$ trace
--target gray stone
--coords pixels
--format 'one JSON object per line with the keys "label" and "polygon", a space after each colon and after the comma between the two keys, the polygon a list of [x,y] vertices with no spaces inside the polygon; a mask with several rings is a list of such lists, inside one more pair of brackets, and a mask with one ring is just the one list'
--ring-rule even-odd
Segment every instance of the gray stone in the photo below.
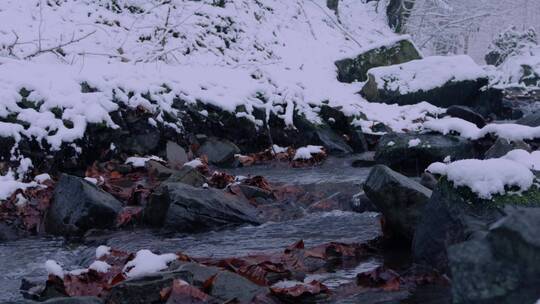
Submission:
{"label": "gray stone", "polygon": [[486,124],[484,117],[469,107],[465,106],[454,105],[454,106],[449,107],[446,112],[446,114],[452,117],[460,118],[474,124],[479,128],[483,128]]}
{"label": "gray stone", "polygon": [[118,214],[122,207],[121,202],[109,194],[99,189],[93,184],[81,178],[64,174],[62,174],[56,186],[53,199],[50,207],[47,212],[45,219],[45,228],[48,233],[60,235],[79,235],[91,229],[102,229],[113,228]]}
{"label": "gray stone", "polygon": [[518,120],[515,122],[518,124],[534,127],[536,127],[540,126],[540,111],[536,112],[531,114],[529,114]]}
{"label": "gray stone", "polygon": [[105,303],[100,298],[94,297],[86,297],[82,296],[84,297],[75,297],[55,298],[44,302],[42,303],[51,304],[100,304]]}
{"label": "gray stone", "polygon": [[[419,176],[431,163],[443,161],[448,155],[453,160],[466,159],[475,157],[475,152],[473,143],[465,138],[449,135],[429,134],[400,134],[392,133],[384,136],[380,139],[376,149],[375,158],[377,163],[386,165],[402,174]],[[420,144],[409,148],[409,141],[415,139],[420,139]]]}
{"label": "gray stone", "polygon": [[210,295],[226,302],[236,299],[239,303],[250,303],[257,294],[264,294],[268,292],[268,288],[259,286],[253,283],[247,279],[237,274],[227,271],[220,271],[215,277],[211,289],[209,293]]}
{"label": "gray stone", "polygon": [[174,183],[166,182],[151,195],[149,203],[145,209],[144,214],[145,221],[151,225],[161,227],[180,232],[195,232],[206,231],[227,226],[246,224],[258,224],[257,211],[253,206],[233,195],[217,189],[205,189],[197,188],[181,183]]}
{"label": "gray stone", "polygon": [[161,303],[160,292],[163,288],[171,287],[173,280],[180,279],[191,284],[192,282],[192,276],[189,272],[181,271],[175,271],[173,272],[165,272],[129,279],[114,286],[111,290],[106,300],[106,303],[123,304],[136,304],[157,303]]}
{"label": "gray stone", "polygon": [[208,158],[208,162],[215,165],[231,165],[235,159],[234,155],[240,153],[240,149],[236,145],[230,141],[225,139],[219,139],[214,137],[210,137],[204,142],[198,151],[198,155],[206,155]]}
{"label": "gray stone", "polygon": [[184,149],[176,143],[169,141],[168,143],[167,141],[166,151],[167,161],[170,167],[175,168],[179,168],[185,163],[189,160],[186,153]]}
{"label": "gray stone", "polygon": [[531,151],[531,147],[525,142],[521,140],[512,141],[502,138],[498,138],[492,146],[486,152],[484,156],[485,159],[495,158],[499,158],[505,155],[509,152],[516,149],[521,149],[525,150],[529,152]]}
{"label": "gray stone", "polygon": [[388,229],[393,235],[402,237],[410,241],[413,237],[415,229],[425,205],[432,193],[429,189],[409,178],[396,172],[385,166],[377,165],[371,171],[364,185],[364,190],[369,199],[370,199],[385,217],[385,230]]}
{"label": "gray stone", "polygon": [[508,215],[490,227],[486,237],[474,239],[450,247],[448,251],[449,259],[449,264],[453,279],[452,287],[454,303],[533,303],[540,298],[540,248],[540,208],[517,208],[512,210],[506,208]]}

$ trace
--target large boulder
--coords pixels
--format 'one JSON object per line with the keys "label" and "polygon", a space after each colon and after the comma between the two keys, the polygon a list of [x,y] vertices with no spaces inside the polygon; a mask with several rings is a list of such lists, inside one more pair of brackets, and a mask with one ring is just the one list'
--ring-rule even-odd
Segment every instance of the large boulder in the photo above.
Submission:
{"label": "large boulder", "polygon": [[237,274],[227,271],[221,271],[213,278],[213,282],[209,291],[210,295],[227,303],[235,301],[239,303],[251,303],[256,295],[268,293],[268,289],[255,284],[247,279]]}
{"label": "large boulder", "polygon": [[452,245],[465,241],[473,237],[480,237],[485,234],[488,229],[489,225],[500,219],[504,214],[504,206],[514,206],[533,207],[540,206],[540,189],[534,186],[530,189],[519,194],[495,194],[492,199],[481,199],[467,187],[461,187],[455,188],[453,183],[446,178],[442,177],[423,211],[414,234],[413,247],[413,254],[415,261],[432,266],[436,268],[446,270],[448,265],[447,249]]}
{"label": "large boulder", "polygon": [[212,230],[226,226],[246,224],[258,224],[257,211],[253,206],[233,195],[220,190],[211,188],[209,189],[198,188],[182,183],[166,182],[151,195],[150,200],[144,211],[144,218],[147,223],[151,225],[180,232],[196,232]]}
{"label": "large boulder", "polygon": [[475,155],[473,143],[464,138],[450,135],[426,134],[399,134],[394,133],[385,135],[381,138],[376,148],[375,159],[377,163],[386,165],[394,170],[407,175],[414,175],[419,176],[431,163],[443,161],[448,156],[453,160],[470,158],[474,158]]}
{"label": "large boulder", "polygon": [[420,53],[409,39],[405,38],[383,45],[379,45],[366,49],[366,51],[354,58],[347,58],[334,62],[338,70],[338,80],[341,82],[351,83],[355,81],[366,81],[368,78],[367,73],[371,68],[394,65],[404,63],[413,60],[422,58]]}
{"label": "large boulder", "polygon": [[486,237],[472,240],[449,247],[449,264],[453,280],[452,288],[454,303],[535,303],[540,297],[540,244],[540,209],[536,208],[506,210],[508,215],[490,227]]}
{"label": "large boulder", "polygon": [[382,213],[385,219],[385,230],[389,230],[392,235],[401,237],[409,242],[412,240],[416,226],[422,211],[431,194],[432,191],[411,179],[382,165],[376,165],[371,171],[364,185],[364,191],[368,197]]}
{"label": "large boulder", "polygon": [[121,202],[109,194],[99,189],[93,184],[81,178],[65,174],[62,174],[56,186],[52,202],[45,217],[45,230],[49,233],[59,235],[80,235],[91,229],[104,229],[113,228],[115,224],[117,216],[122,207]]}
{"label": "large boulder", "polygon": [[403,105],[415,104],[424,101],[440,107],[449,107],[455,105],[463,105],[471,107],[481,114],[486,116],[490,114],[500,115],[502,111],[502,103],[503,95],[501,90],[486,87],[489,81],[487,73],[468,56],[461,55],[459,56],[432,56],[398,65],[371,69],[368,73],[369,80],[362,89],[363,96],[369,101]]}

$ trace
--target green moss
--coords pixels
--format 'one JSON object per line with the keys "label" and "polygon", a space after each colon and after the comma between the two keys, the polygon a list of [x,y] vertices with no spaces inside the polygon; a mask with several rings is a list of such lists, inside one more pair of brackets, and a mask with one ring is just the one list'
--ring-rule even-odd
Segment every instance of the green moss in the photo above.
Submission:
{"label": "green moss", "polygon": [[442,191],[446,192],[450,191],[453,192],[468,204],[476,206],[491,207],[499,208],[507,205],[531,207],[540,205],[540,189],[538,186],[534,185],[526,191],[519,193],[510,193],[516,189],[506,189],[510,192],[503,195],[497,194],[493,195],[492,199],[480,199],[469,187],[461,186],[456,188],[451,181],[448,181],[446,177],[442,177],[439,182],[438,186]]}

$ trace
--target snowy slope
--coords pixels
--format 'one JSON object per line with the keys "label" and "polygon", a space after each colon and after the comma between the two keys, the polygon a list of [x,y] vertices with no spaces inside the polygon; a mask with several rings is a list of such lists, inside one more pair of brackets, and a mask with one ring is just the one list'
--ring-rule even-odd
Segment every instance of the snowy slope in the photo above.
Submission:
{"label": "snowy slope", "polygon": [[[246,112],[236,114],[255,120],[251,113],[254,107],[276,112],[288,125],[293,125],[292,114],[297,111],[314,121],[318,122],[317,107],[327,100],[330,106],[339,106],[347,115],[356,116],[356,123],[368,131],[375,121],[382,122],[398,131],[417,129],[427,112],[441,112],[437,108],[425,104],[404,107],[368,103],[359,96],[361,83],[345,84],[337,81],[334,61],[345,57],[354,56],[373,45],[395,40],[396,36],[386,25],[385,9],[372,2],[341,0],[339,15],[327,8],[325,0],[229,0],[225,1],[159,0],[4,0],[0,9],[0,136],[18,140],[26,136],[46,141],[53,150],[82,137],[89,123],[102,123],[111,128],[117,128],[109,115],[120,103],[129,107],[141,107],[156,114],[156,121],[182,132],[182,122],[170,123],[163,120],[163,112],[176,112],[172,107],[173,99],[178,98],[190,102],[200,101],[233,112],[242,104]],[[33,105],[21,107],[21,102]],[[18,175],[11,173],[9,180]]]}

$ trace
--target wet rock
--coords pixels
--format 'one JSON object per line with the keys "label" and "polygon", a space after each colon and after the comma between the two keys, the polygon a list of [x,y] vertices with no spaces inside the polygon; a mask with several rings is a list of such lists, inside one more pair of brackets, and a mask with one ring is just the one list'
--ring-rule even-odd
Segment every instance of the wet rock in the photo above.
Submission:
{"label": "wet rock", "polygon": [[81,178],[64,174],[60,178],[56,186],[52,202],[45,219],[45,229],[48,233],[60,235],[79,235],[91,229],[106,229],[114,227],[116,218],[122,207],[121,203],[111,195],[99,189],[93,184]]}
{"label": "wet rock", "polygon": [[153,193],[150,199],[149,205],[145,208],[143,217],[148,224],[173,230],[180,232],[195,232],[211,230],[226,226],[246,224],[258,224],[257,211],[254,207],[232,195],[220,190],[214,189],[203,189],[197,188],[181,183],[173,183],[167,182]]}
{"label": "wet rock", "polygon": [[[455,105],[461,105],[468,106],[484,116],[491,114],[498,115],[502,114],[503,91],[495,88],[486,88],[489,82],[487,75],[468,80],[453,81],[437,84],[426,82],[425,87],[419,87],[415,85],[414,90],[408,87],[411,80],[409,75],[415,75],[416,70],[428,64],[433,64],[433,73],[448,74],[448,77],[452,77],[452,72],[447,70],[450,63],[454,64],[458,62],[466,68],[471,68],[467,65],[475,64],[470,58],[466,61],[459,58],[445,57],[449,64],[443,64],[428,58],[414,61],[400,65],[399,74],[394,67],[378,67],[376,77],[374,73],[368,73],[368,80],[362,89],[361,93],[368,101],[375,102],[404,105],[416,104],[422,101],[426,101],[436,106],[446,108]],[[455,66],[456,71],[461,67]],[[478,71],[482,69],[477,66]],[[432,63],[427,61],[435,61]]]}
{"label": "wet rock", "polygon": [[257,294],[264,294],[268,292],[267,287],[262,287],[253,283],[247,279],[237,274],[227,271],[221,271],[209,280],[212,282],[209,291],[210,295],[226,302],[235,300],[241,303],[249,303]]}
{"label": "wet rock", "polygon": [[499,158],[505,155],[509,152],[515,149],[521,149],[525,150],[529,152],[531,151],[531,147],[525,142],[521,140],[512,141],[502,138],[498,138],[495,142],[485,153],[484,158],[486,159],[495,158]]}
{"label": "wet rock", "polygon": [[532,127],[536,127],[540,126],[540,111],[538,111],[525,116],[515,122],[518,124],[524,125]]}
{"label": "wet rock", "polygon": [[274,198],[274,196],[272,192],[268,190],[253,186],[242,184],[238,185],[238,186],[244,196],[248,199],[254,199],[259,198],[266,199],[270,199]]}
{"label": "wet rock", "polygon": [[190,262],[182,263],[177,269],[178,271],[182,271],[190,273],[192,277],[192,284],[197,287],[202,288],[207,281],[221,271],[223,270],[217,267],[211,266],[205,266],[201,264]]}
{"label": "wet rock", "polygon": [[208,162],[215,165],[224,165],[222,166],[231,165],[235,159],[234,155],[240,153],[240,149],[236,145],[230,141],[225,139],[219,139],[214,137],[210,137],[204,142],[198,151],[198,155],[206,155],[208,158]]}
{"label": "wet rock", "polygon": [[448,265],[447,248],[452,245],[465,241],[471,238],[484,235],[490,225],[501,218],[504,214],[504,206],[514,206],[533,207],[540,206],[540,189],[533,187],[519,195],[513,194],[497,195],[491,200],[480,199],[469,189],[464,187],[454,188],[453,183],[442,177],[423,210],[414,234],[413,247],[413,255],[416,262],[430,265],[439,269],[446,269]]}
{"label": "wet rock", "polygon": [[452,117],[460,118],[475,124],[478,128],[483,128],[486,124],[484,117],[470,108],[466,106],[459,106],[455,105],[450,107],[446,110],[446,114]]}
{"label": "wet rock", "polygon": [[506,210],[508,215],[492,226],[489,230],[485,238],[475,239],[449,247],[449,262],[453,280],[452,288],[454,303],[533,303],[540,298],[540,291],[538,287],[540,283],[540,209],[536,208]]}
{"label": "wet rock", "polygon": [[368,197],[382,213],[385,219],[385,230],[389,231],[392,235],[401,237],[407,240],[412,240],[416,226],[422,213],[423,208],[431,195],[431,190],[407,177],[398,173],[383,165],[377,165],[371,171],[364,185],[364,191]]}
{"label": "wet rock", "polygon": [[111,289],[109,294],[106,299],[106,303],[125,304],[134,304],[157,303],[161,303],[160,291],[165,288],[170,287],[175,279],[180,279],[189,283],[192,281],[192,277],[190,273],[182,271],[176,271],[174,272],[167,272],[144,276],[126,280],[116,285]]}
{"label": "wet rock", "polygon": [[352,211],[361,213],[364,212],[380,212],[373,202],[371,200],[365,193],[363,190],[362,192],[360,192],[354,196],[351,205],[351,209]]}
{"label": "wet rock", "polygon": [[185,163],[189,160],[186,153],[184,149],[176,143],[169,141],[166,146],[166,151],[167,161],[170,167],[175,168],[179,168]]}
{"label": "wet rock", "polygon": [[370,167],[375,165],[376,164],[375,159],[375,153],[373,152],[366,152],[360,155],[359,155],[357,159],[353,160],[352,164],[350,164],[354,167]]}
{"label": "wet rock", "polygon": [[10,241],[18,239],[18,234],[17,229],[6,223],[2,222],[0,222],[0,242]]}
{"label": "wet rock", "polygon": [[100,304],[105,303],[100,298],[94,297],[66,297],[64,298],[59,298],[51,299],[47,301],[46,301],[42,303],[53,304]]}
{"label": "wet rock", "polygon": [[307,143],[303,146],[310,144],[313,145],[321,145],[331,154],[347,154],[353,152],[352,148],[345,140],[342,135],[351,132],[351,127],[343,113],[339,112],[340,116],[333,108],[327,107],[323,107],[324,117],[328,120],[333,120],[333,127],[326,123],[318,125],[311,122],[304,118],[298,119],[295,122],[295,126],[300,131],[299,135]]}
{"label": "wet rock", "polygon": [[189,166],[185,166],[178,170],[175,170],[171,176],[167,180],[167,182],[177,183],[181,183],[195,187],[201,187],[207,182],[207,178],[203,175],[195,168]]}
{"label": "wet rock", "polygon": [[429,189],[432,190],[435,188],[438,182],[437,178],[432,174],[428,172],[425,172],[421,174],[420,184]]}
{"label": "wet rock", "polygon": [[176,172],[172,169],[167,167],[158,161],[153,160],[149,160],[145,163],[145,167],[151,175],[160,181],[163,181],[167,179]]}
{"label": "wet rock", "polygon": [[468,140],[461,137],[447,135],[415,134],[394,134],[384,135],[380,140],[376,150],[375,159],[377,163],[386,165],[393,169],[403,174],[419,176],[431,163],[443,161],[448,155],[453,160],[466,159],[475,157],[475,152],[473,144]]}
{"label": "wet rock", "polygon": [[351,83],[357,81],[366,81],[368,70],[375,67],[386,66],[404,63],[413,60],[422,58],[419,52],[411,41],[407,39],[402,39],[389,45],[385,45],[371,49],[359,55],[355,58],[349,58],[340,60],[334,63],[336,64],[338,71],[338,80],[341,82]]}

